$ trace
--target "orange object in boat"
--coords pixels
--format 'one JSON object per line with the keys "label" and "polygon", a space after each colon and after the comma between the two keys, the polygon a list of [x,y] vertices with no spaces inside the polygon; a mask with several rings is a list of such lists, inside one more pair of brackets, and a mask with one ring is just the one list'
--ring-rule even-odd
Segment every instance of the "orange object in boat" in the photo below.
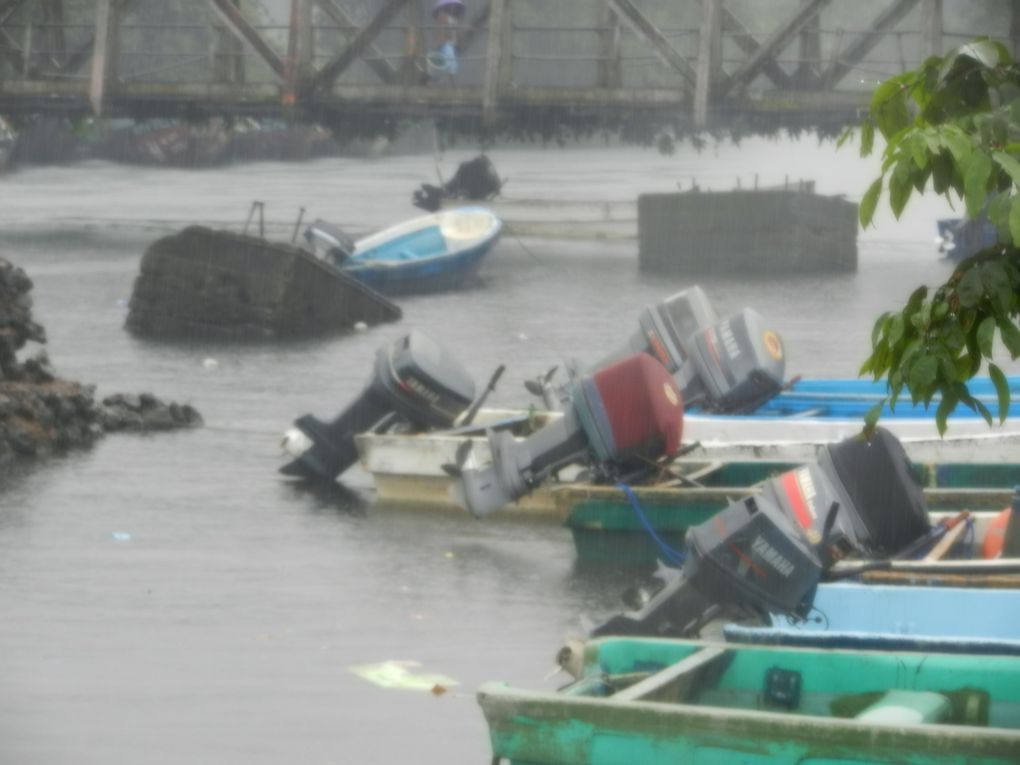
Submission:
{"label": "orange object in boat", "polygon": [[994,559],[1000,556],[1003,548],[1005,533],[1011,519],[1012,509],[1007,507],[992,519],[987,528],[982,548],[982,555],[984,559]]}

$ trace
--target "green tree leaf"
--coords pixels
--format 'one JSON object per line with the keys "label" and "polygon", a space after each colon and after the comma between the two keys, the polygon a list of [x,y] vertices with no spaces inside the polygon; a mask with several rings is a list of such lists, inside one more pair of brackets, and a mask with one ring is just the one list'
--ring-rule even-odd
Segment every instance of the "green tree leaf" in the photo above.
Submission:
{"label": "green tree leaf", "polygon": [[989,363],[988,368],[988,372],[997,392],[1000,424],[1006,421],[1009,408],[1010,400],[1010,390],[1008,382],[1004,374],[998,366],[993,363]]}
{"label": "green tree leaf", "polygon": [[1011,320],[1005,319],[1000,319],[997,324],[1003,342],[1013,359],[1020,357],[1020,330]]}
{"label": "green tree leaf", "polygon": [[861,228],[865,228],[871,224],[873,217],[882,189],[882,179],[878,177],[871,185],[863,197],[859,207],[859,216]]}
{"label": "green tree leaf", "polygon": [[871,407],[866,413],[864,417],[864,426],[863,431],[866,439],[870,439],[873,435],[887,399],[883,398],[880,402]]}
{"label": "green tree leaf", "polygon": [[964,173],[965,200],[968,216],[974,218],[978,216],[985,202],[987,191],[987,185],[992,171],[992,163],[988,155],[981,151],[975,151],[970,156],[965,166]]}
{"label": "green tree leaf", "polygon": [[994,334],[996,326],[995,317],[989,316],[982,321],[979,326],[976,335],[979,347],[983,355],[990,358],[992,353]]}
{"label": "green tree leaf", "polygon": [[957,294],[959,295],[961,306],[970,307],[976,306],[984,296],[984,287],[979,268],[972,267],[965,272],[957,287]]}
{"label": "green tree leaf", "polygon": [[1015,196],[1012,200],[1009,215],[1009,229],[1012,242],[1016,245],[1020,245],[1020,196]]}
{"label": "green tree leaf", "polygon": [[912,391],[927,392],[930,387],[934,384],[938,371],[938,361],[936,357],[931,355],[922,355],[911,365],[908,382]]}
{"label": "green tree leaf", "polygon": [[997,165],[1009,176],[1014,184],[1020,186],[1020,162],[1010,155],[1002,151],[994,151],[992,156]]}
{"label": "green tree leaf", "polygon": [[936,412],[936,425],[940,436],[944,436],[947,429],[947,421],[948,417],[955,408],[958,402],[956,395],[950,392],[944,392]]}

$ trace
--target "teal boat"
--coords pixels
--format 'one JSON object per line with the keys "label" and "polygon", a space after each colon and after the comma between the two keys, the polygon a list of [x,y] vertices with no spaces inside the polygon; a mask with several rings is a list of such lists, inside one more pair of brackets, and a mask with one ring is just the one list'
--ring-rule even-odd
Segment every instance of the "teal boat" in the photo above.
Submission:
{"label": "teal boat", "polygon": [[1012,589],[895,586],[849,583],[820,584],[813,599],[811,615],[807,620],[792,619],[783,614],[770,614],[768,626],[729,624],[723,628],[726,639],[734,642],[772,645],[905,651],[933,651],[942,653],[1005,654],[1020,656],[1020,591]]}
{"label": "teal boat", "polygon": [[517,765],[881,765],[1016,765],[1020,760],[1020,657],[896,652],[869,652],[751,646],[654,639],[601,639],[586,644],[581,678],[558,692],[530,692],[490,682],[477,695],[489,727],[494,763],[507,762]]}
{"label": "teal boat", "polygon": [[[667,484],[628,487],[585,484],[569,484],[556,487],[552,493],[557,513],[572,534],[579,561],[624,565],[650,564],[669,555],[663,549],[681,549],[686,531],[713,516],[730,501],[757,492],[760,483],[799,467],[797,463],[766,461],[744,461],[712,464],[698,463],[685,465],[682,461],[674,464],[681,476]],[[925,492],[925,500],[932,515],[950,514],[966,509],[975,513],[996,512],[1010,505],[1013,487],[1020,484],[1020,463],[947,463],[943,464],[914,464],[914,471]]]}

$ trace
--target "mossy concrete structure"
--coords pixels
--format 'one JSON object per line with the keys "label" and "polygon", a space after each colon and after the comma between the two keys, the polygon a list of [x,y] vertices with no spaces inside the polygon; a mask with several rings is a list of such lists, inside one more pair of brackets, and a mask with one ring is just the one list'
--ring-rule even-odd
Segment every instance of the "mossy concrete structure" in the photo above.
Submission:
{"label": "mossy concrete structure", "polygon": [[144,255],[131,299],[127,328],[142,336],[248,338],[279,338],[309,336],[348,329],[360,321],[370,325],[401,318],[400,308],[366,286],[297,247],[242,234],[194,226],[154,242]]}
{"label": "mossy concrete structure", "polygon": [[843,198],[817,195],[806,188],[792,190],[739,190],[727,192],[707,192],[697,191],[640,195],[638,202],[639,262],[642,272],[685,274],[850,272],[857,269],[858,205]]}

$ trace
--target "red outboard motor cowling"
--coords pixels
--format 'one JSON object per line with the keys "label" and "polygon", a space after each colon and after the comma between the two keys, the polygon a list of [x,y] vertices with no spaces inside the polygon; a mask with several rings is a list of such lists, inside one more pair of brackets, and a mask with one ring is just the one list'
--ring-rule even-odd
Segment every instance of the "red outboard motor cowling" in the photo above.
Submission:
{"label": "red outboard motor cowling", "polygon": [[615,479],[645,471],[658,457],[675,455],[682,437],[683,405],[680,391],[670,373],[656,360],[643,352],[626,358],[574,383],[570,408],[559,421],[552,423],[526,439],[518,440],[505,432],[487,432],[493,463],[483,467],[472,466],[472,455],[467,454],[458,466],[448,468],[459,477],[463,502],[473,515],[482,517],[527,494],[549,474],[570,463],[585,462],[592,465],[597,477]]}

